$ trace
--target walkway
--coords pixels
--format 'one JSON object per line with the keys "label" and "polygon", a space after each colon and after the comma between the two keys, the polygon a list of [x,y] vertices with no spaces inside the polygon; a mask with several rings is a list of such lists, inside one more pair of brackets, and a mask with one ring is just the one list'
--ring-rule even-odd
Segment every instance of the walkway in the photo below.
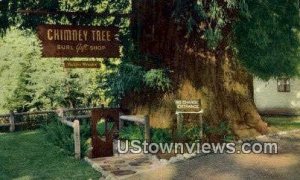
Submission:
{"label": "walkway", "polygon": [[207,155],[202,157],[198,157],[191,160],[173,164],[166,165],[165,167],[152,170],[131,177],[128,179],[141,179],[145,180],[149,179],[162,179],[166,180],[171,179],[194,179],[227,180],[254,179],[252,180],[261,179],[270,179],[274,180],[289,179],[300,179],[300,131],[290,133],[286,133],[269,137],[264,137],[258,138],[259,141],[272,142],[278,142],[279,146],[279,154],[269,155],[271,154],[239,154],[229,155],[231,154]]}

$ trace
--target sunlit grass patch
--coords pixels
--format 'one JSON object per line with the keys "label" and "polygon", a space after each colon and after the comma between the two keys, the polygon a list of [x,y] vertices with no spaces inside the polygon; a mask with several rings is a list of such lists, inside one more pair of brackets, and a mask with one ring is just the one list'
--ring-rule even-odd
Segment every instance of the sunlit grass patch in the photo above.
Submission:
{"label": "sunlit grass patch", "polygon": [[296,129],[300,129],[300,116],[296,116],[294,117],[266,117],[264,118],[267,123],[268,123],[271,128],[271,131],[287,131]]}
{"label": "sunlit grass patch", "polygon": [[29,131],[23,132],[1,134],[0,139],[0,179],[44,179],[98,179],[101,175],[90,167],[86,162],[75,160],[74,158],[67,155],[60,149],[46,142],[42,131]]}

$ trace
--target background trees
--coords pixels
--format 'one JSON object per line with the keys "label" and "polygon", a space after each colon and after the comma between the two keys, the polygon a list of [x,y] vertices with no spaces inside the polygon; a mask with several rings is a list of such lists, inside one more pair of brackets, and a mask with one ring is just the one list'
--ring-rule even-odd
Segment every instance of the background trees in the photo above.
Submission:
{"label": "background trees", "polygon": [[[103,62],[112,70],[112,74],[101,76],[101,82],[110,98],[130,109],[135,113],[149,113],[153,126],[170,127],[174,118],[174,99],[201,99],[205,114],[205,120],[209,126],[217,127],[224,122],[228,124],[236,136],[243,137],[251,136],[267,132],[267,126],[262,120],[257,111],[252,99],[252,75],[265,79],[281,76],[294,76],[299,74],[299,5],[299,0],[169,0],[165,1],[145,0],[134,1],[123,0],[117,1],[111,0],[90,2],[86,0],[78,1],[17,1],[3,0],[0,5],[1,11],[0,18],[2,35],[10,26],[16,26],[20,28],[33,28],[38,24],[45,23],[83,25],[114,25],[120,27],[120,39],[123,45],[122,52],[122,63],[118,64],[108,59]],[[72,11],[79,12],[78,15],[55,14],[50,16],[27,15],[15,13],[19,9],[38,9],[52,12],[59,11]],[[130,19],[122,14],[131,13]],[[220,137],[210,137],[211,141]]]}
{"label": "background trees", "polygon": [[235,36],[233,42],[235,48],[237,52],[238,58],[242,65],[249,71],[257,77],[264,79],[286,76],[299,76],[299,62],[300,64],[299,49],[299,1],[295,0],[283,1],[285,0],[267,1],[247,1],[247,11],[241,13],[238,20],[234,25],[234,34]]}
{"label": "background trees", "polygon": [[0,107],[1,111],[6,112],[10,110],[25,111],[32,110],[51,109],[59,107],[88,107],[102,103],[106,103],[104,97],[104,91],[99,86],[99,81],[96,76],[103,75],[107,69],[103,64],[100,70],[93,70],[74,69],[72,70],[63,68],[63,59],[59,59],[41,58],[41,53],[39,44],[37,38],[34,34],[13,29],[6,34],[4,38],[0,40],[1,47],[0,50],[0,80],[1,84],[0,93]]}

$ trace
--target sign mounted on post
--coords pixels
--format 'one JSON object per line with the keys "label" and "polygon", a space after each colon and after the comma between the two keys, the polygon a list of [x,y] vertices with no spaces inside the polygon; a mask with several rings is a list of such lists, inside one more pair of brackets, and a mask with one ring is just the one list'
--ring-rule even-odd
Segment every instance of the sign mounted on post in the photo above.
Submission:
{"label": "sign mounted on post", "polygon": [[203,110],[201,110],[201,107],[200,100],[177,100],[175,101],[176,107],[177,125],[177,132],[178,134],[182,134],[183,132],[183,122],[184,118],[183,115],[186,114],[198,114],[199,116],[199,124],[201,128],[200,127],[199,136],[201,140],[203,137],[203,120],[202,116],[203,114]]}
{"label": "sign mounted on post", "polygon": [[114,27],[80,26],[58,25],[38,25],[38,36],[42,43],[42,57],[88,57],[111,58],[118,58],[120,55],[120,46],[119,41],[115,38],[118,32],[118,28]]}

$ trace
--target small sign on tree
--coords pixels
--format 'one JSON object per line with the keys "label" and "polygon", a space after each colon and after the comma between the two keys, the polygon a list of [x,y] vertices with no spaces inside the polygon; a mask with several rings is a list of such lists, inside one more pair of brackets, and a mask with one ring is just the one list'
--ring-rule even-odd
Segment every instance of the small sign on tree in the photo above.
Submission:
{"label": "small sign on tree", "polygon": [[182,112],[197,112],[201,111],[201,109],[200,100],[176,100],[175,102],[177,111]]}
{"label": "small sign on tree", "polygon": [[100,68],[100,62],[96,61],[64,61],[64,67],[67,68]]}

